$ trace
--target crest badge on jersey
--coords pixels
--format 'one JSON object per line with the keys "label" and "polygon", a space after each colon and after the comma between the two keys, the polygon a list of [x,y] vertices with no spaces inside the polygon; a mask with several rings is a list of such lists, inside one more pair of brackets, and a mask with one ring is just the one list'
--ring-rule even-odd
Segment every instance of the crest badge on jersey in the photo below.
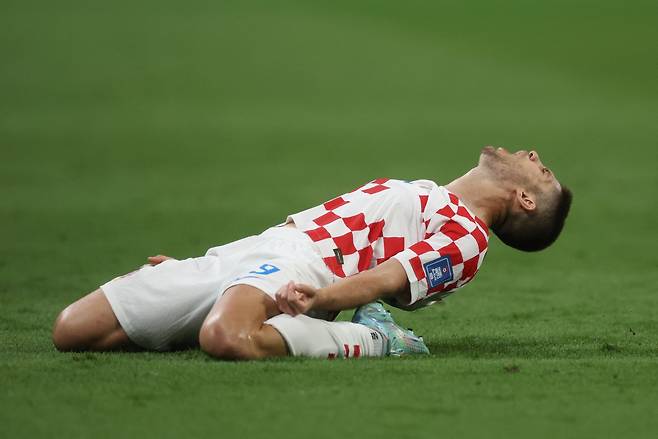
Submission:
{"label": "crest badge on jersey", "polygon": [[428,262],[423,265],[429,289],[434,288],[442,284],[453,280],[453,274],[451,262],[449,256],[444,256],[429,262]]}

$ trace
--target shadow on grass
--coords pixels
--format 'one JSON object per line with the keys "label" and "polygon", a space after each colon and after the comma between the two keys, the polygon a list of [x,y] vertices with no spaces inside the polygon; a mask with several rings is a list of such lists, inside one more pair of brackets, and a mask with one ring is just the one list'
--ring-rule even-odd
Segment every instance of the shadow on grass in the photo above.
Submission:
{"label": "shadow on grass", "polygon": [[457,338],[429,341],[427,344],[432,354],[439,356],[457,357],[488,358],[504,358],[508,357],[531,358],[577,358],[600,357],[655,357],[658,353],[655,346],[632,341],[610,341],[595,337],[588,337],[514,338],[479,336],[466,336]]}

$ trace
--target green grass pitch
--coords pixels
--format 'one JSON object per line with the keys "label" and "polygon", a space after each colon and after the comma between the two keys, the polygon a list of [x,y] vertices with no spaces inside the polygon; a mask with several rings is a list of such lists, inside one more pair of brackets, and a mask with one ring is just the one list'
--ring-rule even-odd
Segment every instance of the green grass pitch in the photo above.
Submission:
{"label": "green grass pitch", "polygon": [[[649,438],[658,433],[658,274],[657,243],[658,88],[656,5],[650,1],[332,1],[109,2],[5,0],[0,6],[0,437],[70,437],[392,437]],[[575,194],[574,208],[562,239],[546,253],[517,254],[494,239],[479,278],[441,305],[413,313],[393,312],[400,323],[425,336],[433,354],[426,358],[338,361],[295,359],[242,363],[216,362],[196,350],[174,353],[57,353],[50,342],[50,327],[59,309],[113,276],[132,270],[154,252],[186,257],[202,254],[208,247],[261,231],[291,213],[321,202],[376,177],[429,178],[445,183],[474,164],[479,148],[487,144],[535,148]]]}

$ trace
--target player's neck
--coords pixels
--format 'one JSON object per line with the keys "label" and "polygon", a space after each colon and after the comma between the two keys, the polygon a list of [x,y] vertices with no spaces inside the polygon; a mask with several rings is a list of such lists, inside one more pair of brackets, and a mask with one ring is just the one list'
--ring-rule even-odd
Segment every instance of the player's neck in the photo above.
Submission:
{"label": "player's neck", "polygon": [[479,218],[486,223],[489,228],[494,228],[503,221],[507,202],[507,194],[503,189],[476,168],[474,168],[462,176],[445,185],[446,189],[458,196],[465,205]]}

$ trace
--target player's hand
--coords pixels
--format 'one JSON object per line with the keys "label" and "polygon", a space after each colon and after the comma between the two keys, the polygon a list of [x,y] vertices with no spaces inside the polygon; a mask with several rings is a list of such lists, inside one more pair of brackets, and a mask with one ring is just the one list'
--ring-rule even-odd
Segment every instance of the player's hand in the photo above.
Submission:
{"label": "player's hand", "polygon": [[154,266],[159,264],[167,260],[174,259],[174,258],[168,256],[162,255],[158,255],[154,256],[151,256],[147,257],[148,264]]}
{"label": "player's hand", "polygon": [[317,289],[307,285],[301,284],[296,284],[292,281],[279,289],[275,295],[278,306],[281,312],[294,316],[305,313],[310,310],[317,297]]}

